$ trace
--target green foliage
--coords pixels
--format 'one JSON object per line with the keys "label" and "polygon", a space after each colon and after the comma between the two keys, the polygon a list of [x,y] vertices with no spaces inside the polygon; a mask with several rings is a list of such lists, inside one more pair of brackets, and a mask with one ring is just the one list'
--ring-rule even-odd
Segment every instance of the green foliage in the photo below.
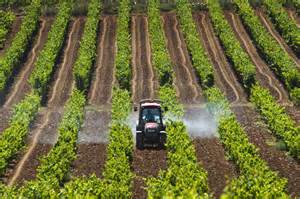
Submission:
{"label": "green foliage", "polygon": [[54,67],[60,51],[61,51],[64,41],[64,37],[65,37],[71,13],[71,4],[63,1],[59,6],[59,12],[54,23],[53,24],[49,33],[47,41],[36,62],[35,67],[29,79],[31,86],[38,91],[40,95],[44,94],[46,91],[52,74],[54,70]]}
{"label": "green foliage", "polygon": [[6,36],[9,31],[10,27],[15,19],[15,16],[13,12],[9,11],[7,12],[0,10],[0,49],[4,47],[4,43],[6,39]]}
{"label": "green foliage", "polygon": [[59,185],[64,181],[67,176],[70,166],[72,162],[76,157],[76,147],[77,135],[83,121],[83,117],[85,101],[85,96],[79,91],[75,89],[72,94],[65,106],[63,118],[59,125],[58,132],[59,135],[57,143],[55,145],[48,154],[41,159],[40,165],[37,169],[37,176],[36,180],[30,181],[20,190],[20,194],[24,197],[31,198],[41,197],[45,197],[49,196],[59,190],[60,186]]}
{"label": "green foliage", "polygon": [[267,123],[271,131],[278,137],[283,139],[289,150],[290,154],[299,159],[300,159],[300,129],[296,125],[294,121],[286,114],[284,109],[276,103],[276,101],[267,90],[257,85],[251,90],[251,100],[255,105]]}
{"label": "green foliage", "polygon": [[168,118],[170,118],[173,120],[178,120],[182,119],[184,112],[183,107],[182,105],[178,103],[175,89],[168,86],[164,86],[159,89],[159,98],[162,102],[162,107],[165,112],[166,112],[165,116]]}
{"label": "green foliage", "polygon": [[300,30],[297,26],[295,22],[296,21],[291,20],[288,14],[284,8],[283,8],[281,3],[277,1],[271,0],[264,0],[263,3],[264,5],[267,9],[266,10],[268,14],[275,26],[278,31],[282,36],[286,42],[290,45],[295,52],[296,54],[300,54]]}
{"label": "green foliage", "polygon": [[24,139],[27,133],[30,124],[37,112],[40,104],[40,97],[37,95],[32,93],[26,96],[24,100],[23,100],[18,104],[14,107],[12,116],[10,121],[9,126],[1,135],[0,140],[0,174],[3,174],[9,162],[24,145]]}
{"label": "green foliage", "polygon": [[14,70],[18,67],[22,60],[25,55],[26,51],[31,44],[31,42],[38,25],[38,20],[40,12],[40,0],[33,0],[31,4],[26,9],[26,15],[23,20],[20,30],[16,35],[10,47],[0,59],[0,93],[4,91],[10,78],[11,78]]}
{"label": "green foliage", "polygon": [[123,123],[123,124],[127,122],[128,116],[131,110],[131,103],[129,91],[114,87],[113,94],[114,97],[112,99],[112,122],[115,123]]}
{"label": "green foliage", "polygon": [[207,172],[198,164],[193,144],[192,144],[187,131],[183,123],[181,122],[171,122],[167,124],[168,140],[167,138],[168,160],[168,170],[161,170],[157,178],[152,178],[148,179],[147,183],[148,187],[148,196],[151,198],[161,198],[164,196],[171,195],[174,197],[184,197],[188,196],[192,192],[199,197],[204,198],[209,198],[208,189],[207,176]]}
{"label": "green foliage", "polygon": [[218,130],[222,144],[223,144],[228,154],[230,160],[234,161],[240,170],[240,176],[232,181],[228,186],[227,184],[223,198],[264,198],[267,194],[271,198],[277,198],[285,195],[287,180],[279,177],[277,173],[273,172],[259,156],[257,149],[254,145],[250,143],[246,134],[231,111],[229,104],[224,95],[216,88],[211,88],[205,91],[209,102],[208,107],[213,115],[218,119]]}
{"label": "green foliage", "polygon": [[231,27],[225,18],[221,7],[218,0],[209,0],[208,3],[208,7],[210,12],[213,25],[215,32],[219,37],[226,54],[231,60],[236,71],[241,77],[243,85],[248,91],[255,82],[255,67],[252,63],[248,55],[241,46],[239,42],[236,38],[234,33],[231,28]]}
{"label": "green foliage", "polygon": [[[253,10],[247,0],[236,0],[232,2],[236,6],[244,24],[250,32],[254,42],[259,50],[260,50],[265,57],[265,59],[275,73],[281,80],[286,86],[290,93],[292,93],[293,89],[296,89],[300,87],[300,74],[295,64],[288,55],[272,37],[263,26]],[[296,104],[299,104],[299,98],[297,98]]]}
{"label": "green foliage", "polygon": [[80,43],[79,55],[74,67],[74,72],[77,85],[78,89],[86,91],[87,90],[90,83],[91,71],[91,69],[95,60],[96,56],[96,49],[97,35],[99,23],[99,15],[101,11],[101,4],[99,0],[91,0],[89,4],[89,8],[88,15],[84,30],[84,33]]}
{"label": "green foliage", "polygon": [[160,1],[158,0],[152,0],[154,1],[149,1],[148,13],[149,27],[151,45],[152,61],[153,65],[156,69],[156,72],[158,72],[159,81],[161,86],[167,85],[171,86],[172,85],[174,73],[171,64],[170,58],[166,47],[166,43],[163,29],[163,25],[160,18]]}
{"label": "green foliage", "polygon": [[117,28],[117,45],[116,66],[116,78],[118,82],[121,89],[125,89],[130,90],[131,73],[130,64],[131,52],[131,48],[130,39],[131,39],[129,30],[130,14],[130,0],[121,0],[119,4],[119,10]]}
{"label": "green foliage", "polygon": [[192,15],[192,8],[188,0],[180,0],[176,2],[177,4],[177,12],[180,20],[180,24],[189,49],[192,55],[192,59],[193,65],[195,68],[200,78],[200,81],[203,88],[211,87],[212,86],[214,82],[213,73],[213,67],[209,60],[207,55],[205,51],[202,46],[203,46],[198,34],[195,23],[194,23]]}

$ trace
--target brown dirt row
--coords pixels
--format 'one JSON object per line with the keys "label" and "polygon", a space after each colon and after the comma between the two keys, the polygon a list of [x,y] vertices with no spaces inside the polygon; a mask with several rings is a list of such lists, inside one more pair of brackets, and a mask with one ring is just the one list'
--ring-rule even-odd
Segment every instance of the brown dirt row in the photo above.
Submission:
{"label": "brown dirt row", "polygon": [[53,20],[52,18],[43,18],[41,19],[40,28],[37,37],[32,49],[29,54],[24,64],[20,67],[21,69],[19,73],[17,75],[9,93],[6,97],[4,107],[10,107],[18,102],[22,99],[23,99],[27,92],[28,93],[29,93],[31,89],[28,80],[29,76],[34,68],[34,64],[36,60],[38,55],[42,49],[47,40],[48,33],[51,27]]}
{"label": "brown dirt row", "polygon": [[225,92],[228,99],[232,104],[246,103],[245,93],[242,88],[239,84],[237,78],[231,73],[226,70],[231,68],[231,66],[226,60],[225,54],[221,53],[222,48],[216,37],[211,33],[213,33],[213,29],[210,23],[208,23],[207,13],[202,13],[194,16],[197,24],[197,28],[202,40],[204,46],[209,55],[209,57],[214,65],[214,71],[215,81],[217,85],[219,85],[222,91]]}
{"label": "brown dirt row", "polygon": [[297,15],[295,11],[296,10],[287,9],[286,10],[288,13],[291,19],[295,21],[295,22],[298,27],[299,29],[300,27],[300,17],[298,16]]}
{"label": "brown dirt row", "polygon": [[0,58],[4,53],[10,46],[13,40],[17,33],[20,29],[22,22],[22,18],[21,16],[17,16],[11,27],[9,32],[8,33],[8,34],[4,43],[4,47],[1,49],[0,50]]}
{"label": "brown dirt row", "polygon": [[70,93],[70,89],[59,89],[67,85],[71,88],[72,78],[65,78],[65,76],[71,76],[67,71],[67,69],[72,67],[73,60],[76,55],[82,31],[80,30],[84,22],[83,18],[79,18],[69,24],[69,31],[67,40],[62,57],[64,57],[63,61],[59,64],[54,76],[54,81],[50,84],[53,89],[57,84],[60,87],[50,92],[49,99],[54,98],[63,99],[61,100],[57,100],[49,101],[44,109],[38,115],[32,126],[26,141],[28,148],[27,150],[20,153],[10,166],[5,175],[3,181],[11,185],[15,183],[22,185],[26,181],[35,178],[36,172],[36,168],[38,167],[40,158],[48,153],[57,140],[57,127],[63,113],[62,109]]}
{"label": "brown dirt row", "polygon": [[267,16],[264,13],[261,9],[260,9],[255,10],[255,11],[260,20],[262,24],[266,29],[278,43],[285,52],[289,54],[291,58],[300,70],[300,61],[299,57],[300,55],[297,56],[281,36],[276,30],[274,26]]}
{"label": "brown dirt row", "polygon": [[174,81],[177,92],[178,97],[181,103],[185,104],[198,103],[204,102],[204,98],[203,98],[201,89],[198,84],[190,59],[189,52],[188,54],[187,48],[184,42],[181,42],[184,40],[182,34],[179,30],[179,24],[176,17],[175,13],[164,13],[162,19],[164,24],[165,36],[167,39],[167,44],[168,50],[173,64],[173,68],[176,77]]}
{"label": "brown dirt row", "polygon": [[[132,98],[134,103],[138,103],[140,99],[149,98],[154,98],[156,93],[156,85],[158,84],[155,77],[151,63],[151,54],[149,37],[148,28],[148,22],[146,17],[141,15],[132,16],[132,46],[133,54],[132,65],[133,69],[132,92]],[[135,149],[132,164],[133,170],[136,175],[134,182],[133,198],[147,198],[147,194],[144,188],[146,186],[143,178],[149,177],[151,176],[156,177],[160,169],[166,169],[166,151],[162,150],[149,149],[141,150]]]}
{"label": "brown dirt row", "polygon": [[276,77],[276,76],[268,66],[259,55],[259,54],[246,31],[242,24],[242,23],[238,15],[234,14],[230,12],[226,12],[226,17],[242,46],[246,50],[256,67],[256,77],[262,86],[270,90],[272,94],[277,100],[277,102],[285,106],[288,113],[299,125],[300,123],[300,114],[298,108],[293,106],[292,102],[289,100],[289,96],[283,85]]}
{"label": "brown dirt row", "polygon": [[[259,149],[259,154],[267,163],[272,170],[279,172],[279,175],[287,178],[289,182],[288,183],[288,192],[293,195],[299,195],[299,166],[296,161],[288,157],[284,151],[281,151],[274,146],[267,144],[270,142],[274,142],[275,139],[270,133],[253,107],[249,106],[233,106],[232,109],[236,115],[240,123],[246,131],[249,137],[250,142],[256,145]],[[205,32],[204,29],[205,28],[209,29],[210,34],[206,36],[214,37],[215,43],[219,43],[212,30],[212,26],[210,20],[207,18],[205,19],[206,25],[202,26],[201,31]],[[234,73],[231,67],[226,67],[226,71],[234,76]],[[222,89],[222,85],[219,85],[219,81],[216,81],[216,85],[222,90],[226,92],[226,91]],[[219,53],[221,53],[225,56],[223,51],[220,48]],[[215,76],[223,76],[221,73]],[[205,12],[202,16],[208,15]]]}
{"label": "brown dirt row", "polygon": [[148,27],[147,18],[141,15],[132,16],[132,46],[133,51],[132,68],[133,72],[132,89],[133,102],[138,103],[141,99],[150,98],[154,98],[154,73],[151,64],[151,58],[149,50],[149,38],[147,33],[148,31]]}
{"label": "brown dirt row", "polygon": [[78,141],[77,159],[72,163],[72,176],[78,177],[79,176],[88,176],[92,174],[96,174],[96,176],[101,177],[106,158],[106,149],[108,138],[108,126],[111,118],[110,111],[112,93],[112,89],[114,81],[114,71],[116,47],[116,27],[117,23],[116,16],[111,16],[107,15],[101,19],[98,45],[97,50],[96,70],[92,82],[89,93],[89,104],[92,106],[86,107],[84,123],[79,134]]}

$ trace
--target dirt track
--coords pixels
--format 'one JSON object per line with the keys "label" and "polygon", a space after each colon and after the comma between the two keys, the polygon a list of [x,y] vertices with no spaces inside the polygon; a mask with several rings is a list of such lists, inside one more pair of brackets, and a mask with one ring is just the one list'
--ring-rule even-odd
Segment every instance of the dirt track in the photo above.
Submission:
{"label": "dirt track", "polygon": [[286,53],[288,53],[299,69],[300,71],[300,58],[299,60],[300,55],[299,54],[297,58],[297,56],[284,40],[276,30],[273,24],[272,23],[264,13],[264,12],[260,10],[257,10],[255,11],[260,20],[262,24],[266,29],[272,36]]}
{"label": "dirt track", "polygon": [[[269,131],[267,129],[260,118],[258,113],[254,111],[253,107],[249,106],[232,106],[232,109],[236,115],[240,123],[246,131],[249,137],[250,142],[256,145],[260,149],[259,152],[261,156],[268,164],[273,171],[278,171],[280,175],[285,177],[289,180],[288,189],[289,193],[299,195],[298,187],[300,186],[299,182],[300,178],[294,177],[292,176],[298,176],[297,169],[299,172],[299,166],[295,160],[291,159],[286,156],[285,152],[280,151],[273,146],[267,144],[268,141],[274,141],[274,137],[270,135]],[[206,27],[212,30],[212,27],[210,21],[207,17],[207,20],[203,20],[207,24],[201,27],[199,31],[206,32],[202,30]],[[234,74],[231,68],[227,66],[226,71],[234,76]],[[217,86],[222,89],[222,85],[219,85],[219,82],[216,82]],[[206,13],[198,15],[204,17]],[[218,72],[218,76],[222,76],[222,73]],[[225,56],[222,50],[218,51]],[[201,22],[201,17],[196,20]],[[218,43],[217,39],[215,37],[215,42]],[[211,31],[210,36],[214,35]],[[234,84],[238,86],[238,82]],[[247,97],[243,94],[245,99]]]}
{"label": "dirt track", "polygon": [[7,95],[4,107],[9,107],[23,99],[26,93],[27,93],[31,90],[30,85],[28,81],[28,79],[34,67],[34,64],[38,55],[42,49],[47,39],[48,33],[51,27],[51,25],[53,21],[53,19],[49,18],[47,19],[41,19],[40,29],[38,32],[37,37],[32,49],[27,57],[26,62],[20,67],[20,71],[17,75],[15,82],[12,86],[9,94]]}
{"label": "dirt track", "polygon": [[[155,78],[153,69],[151,63],[151,57],[149,37],[148,28],[148,22],[146,17],[141,15],[132,16],[132,44],[133,54],[132,65],[133,69],[132,92],[132,98],[134,103],[138,103],[140,99],[150,98],[154,98],[156,92],[155,88],[157,84]],[[157,176],[159,169],[166,169],[166,151],[162,150],[150,150],[152,149],[141,150],[135,149],[132,164],[133,170],[137,176],[134,181],[133,198],[147,198],[146,192],[143,188],[145,184],[143,177]]]}
{"label": "dirt track", "polygon": [[[72,82],[72,76],[67,72],[60,72],[63,71],[68,71],[67,68],[72,68],[73,58],[76,54],[79,46],[79,41],[82,33],[81,28],[84,22],[83,18],[79,18],[69,24],[69,33],[62,57],[64,58],[60,63],[54,75],[54,80],[51,84],[51,88],[55,88],[55,84],[67,89],[55,89],[49,92],[49,100],[47,103],[47,107],[41,111],[32,126],[26,142],[29,147],[23,154],[20,153],[15,161],[15,164],[12,164],[5,175],[4,181],[10,185],[15,183],[19,184],[23,184],[25,180],[30,180],[35,178],[37,168],[39,164],[39,160],[42,156],[47,154],[57,139],[57,127],[63,113],[62,109],[69,95]],[[50,100],[55,98],[59,99],[61,100]],[[68,88],[64,87],[68,84]],[[68,75],[68,78],[64,77]]]}
{"label": "dirt track", "polygon": [[191,63],[188,51],[181,32],[179,30],[179,26],[178,21],[174,13],[163,13],[163,19],[165,34],[167,41],[168,50],[173,63],[173,69],[175,73],[175,85],[177,92],[178,97],[181,103],[186,104],[196,103],[200,103],[204,102],[204,97],[203,99],[201,88],[200,88]]}
{"label": "dirt track", "polygon": [[77,157],[72,166],[72,176],[81,176],[85,175],[88,176],[94,173],[99,177],[101,177],[106,157],[106,146],[108,139],[108,127],[110,120],[110,109],[112,90],[114,79],[115,55],[116,51],[116,17],[107,15],[108,16],[103,16],[100,26],[100,30],[97,53],[96,67],[89,93],[89,104],[92,106],[86,107],[84,123],[79,134],[78,143]]}

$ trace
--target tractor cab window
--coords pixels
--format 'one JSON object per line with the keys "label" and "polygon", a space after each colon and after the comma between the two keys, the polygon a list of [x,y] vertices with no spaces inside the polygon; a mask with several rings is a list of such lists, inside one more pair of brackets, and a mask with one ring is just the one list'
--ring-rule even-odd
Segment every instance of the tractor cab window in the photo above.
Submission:
{"label": "tractor cab window", "polygon": [[142,120],[145,122],[152,122],[159,123],[161,122],[160,113],[160,109],[158,108],[144,108],[142,111]]}

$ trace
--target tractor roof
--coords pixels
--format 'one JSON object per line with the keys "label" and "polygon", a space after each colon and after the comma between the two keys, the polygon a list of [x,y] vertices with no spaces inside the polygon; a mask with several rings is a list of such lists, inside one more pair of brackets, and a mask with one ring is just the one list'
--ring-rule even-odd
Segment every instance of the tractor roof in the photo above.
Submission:
{"label": "tractor roof", "polygon": [[146,103],[141,103],[142,108],[143,107],[152,106],[153,108],[153,106],[157,107],[161,107],[162,106],[158,103],[154,102],[144,102]]}

